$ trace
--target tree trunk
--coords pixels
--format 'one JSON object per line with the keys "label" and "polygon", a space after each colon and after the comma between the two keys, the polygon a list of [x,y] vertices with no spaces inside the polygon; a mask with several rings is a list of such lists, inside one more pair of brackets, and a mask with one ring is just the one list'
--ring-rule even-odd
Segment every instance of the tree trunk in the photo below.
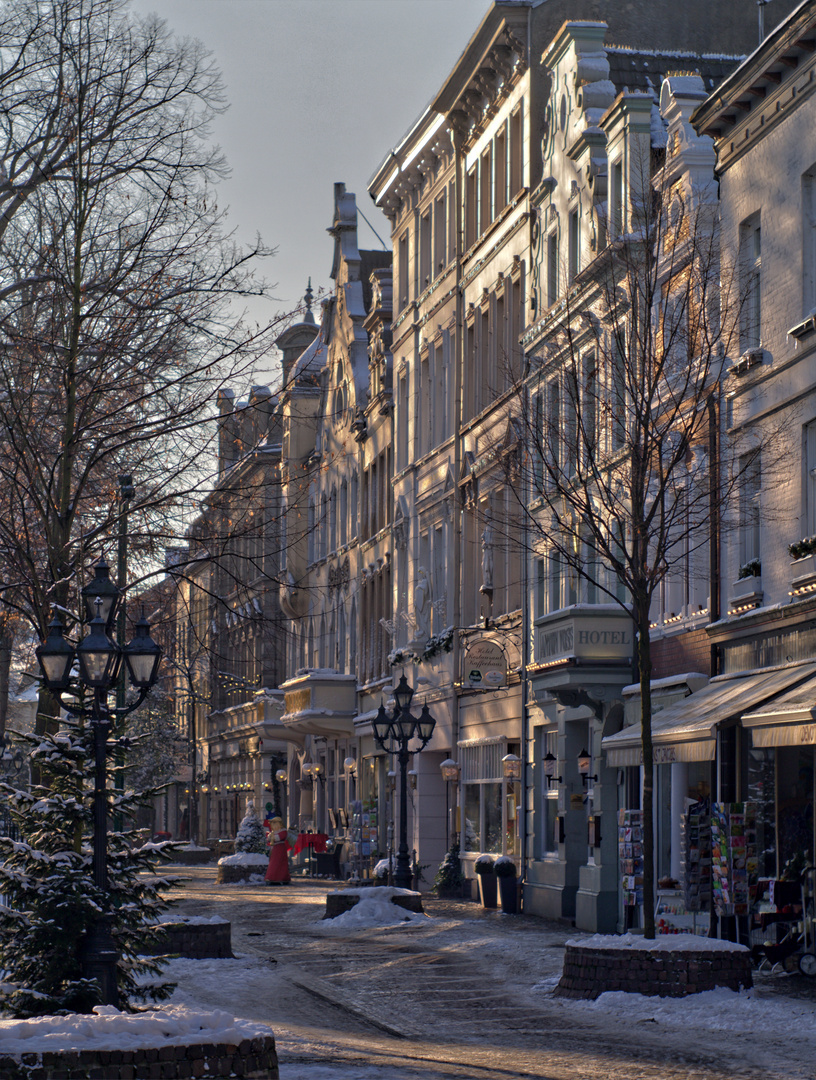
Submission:
{"label": "tree trunk", "polygon": [[635,602],[638,637],[639,676],[641,695],[641,740],[643,763],[643,888],[644,934],[646,938],[655,938],[654,902],[655,896],[655,879],[654,796],[654,776],[652,730],[651,673],[652,669],[649,624],[649,601],[641,598]]}
{"label": "tree trunk", "polygon": [[6,618],[0,630],[0,737],[4,737],[7,723],[10,686],[10,674],[13,640],[13,635]]}

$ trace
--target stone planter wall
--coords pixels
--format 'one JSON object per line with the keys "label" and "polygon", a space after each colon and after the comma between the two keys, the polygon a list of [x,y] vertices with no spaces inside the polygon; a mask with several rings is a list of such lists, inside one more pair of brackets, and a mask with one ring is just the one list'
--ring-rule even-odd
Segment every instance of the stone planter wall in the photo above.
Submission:
{"label": "stone planter wall", "polygon": [[255,876],[264,877],[268,863],[264,865],[241,865],[219,864],[217,868],[216,884],[233,883],[249,881],[251,877]]}
{"label": "stone planter wall", "polygon": [[594,1000],[603,992],[616,990],[654,996],[683,996],[722,987],[736,990],[753,986],[749,951],[690,951],[593,948],[567,944],[565,954],[563,973],[555,992],[560,997]]}
{"label": "stone planter wall", "polygon": [[0,1054],[0,1076],[5,1080],[165,1080],[182,1080],[205,1077],[209,1080],[222,1077],[235,1077],[247,1080],[280,1080],[274,1038],[268,1036],[242,1042],[238,1045],[218,1044],[198,1044],[147,1049],[112,1051],[76,1051],[33,1053],[14,1056]]}
{"label": "stone planter wall", "polygon": [[233,958],[231,947],[231,922],[211,923],[199,923],[169,922],[162,924],[161,938],[153,950],[153,955],[178,955],[194,959],[215,958]]}

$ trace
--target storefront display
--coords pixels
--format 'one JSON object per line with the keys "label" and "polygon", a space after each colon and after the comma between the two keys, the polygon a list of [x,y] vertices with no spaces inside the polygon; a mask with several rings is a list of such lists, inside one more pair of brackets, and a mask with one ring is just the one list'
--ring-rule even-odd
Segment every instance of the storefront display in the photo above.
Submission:
{"label": "storefront display", "polygon": [[620,809],[618,813],[618,852],[622,894],[624,906],[629,907],[643,905],[643,845],[642,812],[638,810]]}
{"label": "storefront display", "polygon": [[748,915],[750,899],[750,880],[756,880],[758,872],[757,843],[757,808],[755,803],[713,803],[711,818],[712,878],[714,905],[717,916]]}
{"label": "storefront display", "polygon": [[683,819],[681,838],[683,899],[685,911],[691,913],[708,912],[711,904],[711,866],[712,860],[710,803],[707,798],[690,805]]}

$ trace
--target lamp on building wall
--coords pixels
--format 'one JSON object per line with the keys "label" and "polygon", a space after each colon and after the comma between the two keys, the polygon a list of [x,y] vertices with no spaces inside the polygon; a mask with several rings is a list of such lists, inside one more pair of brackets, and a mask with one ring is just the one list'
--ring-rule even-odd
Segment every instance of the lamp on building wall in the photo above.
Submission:
{"label": "lamp on building wall", "polygon": [[461,770],[459,763],[450,758],[446,758],[440,765],[442,776],[446,783],[446,850],[449,850],[450,846],[451,833],[456,831],[452,829],[451,819],[450,788],[451,783],[458,784]]}
{"label": "lamp on building wall", "polygon": [[547,780],[548,789],[555,783],[559,784],[563,782],[561,775],[556,776],[557,759],[550,751],[543,757],[543,766],[544,774]]}
{"label": "lamp on building wall", "polygon": [[584,786],[588,786],[589,781],[598,782],[598,776],[589,774],[591,762],[591,758],[588,752],[584,748],[578,756],[578,769]]}
{"label": "lamp on building wall", "polygon": [[[396,861],[394,883],[396,887],[410,889],[412,877],[407,839],[407,765],[411,756],[422,751],[432,737],[436,722],[425,703],[418,718],[409,711],[414,693],[403,673],[394,692],[395,708],[390,717],[382,703],[372,726],[375,741],[380,748],[397,756],[400,774],[400,838]],[[419,740],[419,746],[409,751],[409,745],[412,739]]]}
{"label": "lamp on building wall", "polygon": [[518,782],[521,778],[521,769],[522,763],[520,757],[513,753],[509,753],[502,758],[503,774],[505,779]]}
{"label": "lamp on building wall", "polygon": [[[88,613],[93,613],[88,632],[75,648],[65,639],[63,627],[58,615],[52,620],[47,638],[35,651],[45,685],[67,712],[89,718],[94,737],[93,866],[94,883],[109,906],[107,856],[107,830],[106,761],[109,734],[113,723],[119,722],[141,705],[157,678],[162,649],[150,638],[148,622],[143,618],[138,622],[133,640],[123,647],[111,639],[108,632],[114,623],[121,592],[110,580],[107,565],[100,558],[93,581],[81,591]],[[86,937],[82,958],[85,978],[98,980],[104,1005],[119,1005],[116,971],[119,957],[110,929],[111,914],[103,911]],[[110,707],[108,703],[109,692],[115,688],[124,662],[131,685],[138,692],[134,700]],[[78,675],[72,674],[75,659],[78,663]],[[102,595],[89,599],[96,587]],[[91,690],[91,706],[83,705]]]}
{"label": "lamp on building wall", "polygon": [[357,767],[356,758],[349,756],[344,759],[344,770],[350,775],[356,775]]}

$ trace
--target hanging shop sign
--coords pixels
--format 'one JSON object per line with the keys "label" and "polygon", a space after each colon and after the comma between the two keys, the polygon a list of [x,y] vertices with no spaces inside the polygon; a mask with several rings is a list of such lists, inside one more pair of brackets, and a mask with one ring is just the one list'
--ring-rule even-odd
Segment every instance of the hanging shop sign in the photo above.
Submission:
{"label": "hanging shop sign", "polygon": [[493,690],[505,687],[507,683],[507,660],[501,645],[492,640],[483,640],[472,643],[464,655],[464,685],[470,689]]}

